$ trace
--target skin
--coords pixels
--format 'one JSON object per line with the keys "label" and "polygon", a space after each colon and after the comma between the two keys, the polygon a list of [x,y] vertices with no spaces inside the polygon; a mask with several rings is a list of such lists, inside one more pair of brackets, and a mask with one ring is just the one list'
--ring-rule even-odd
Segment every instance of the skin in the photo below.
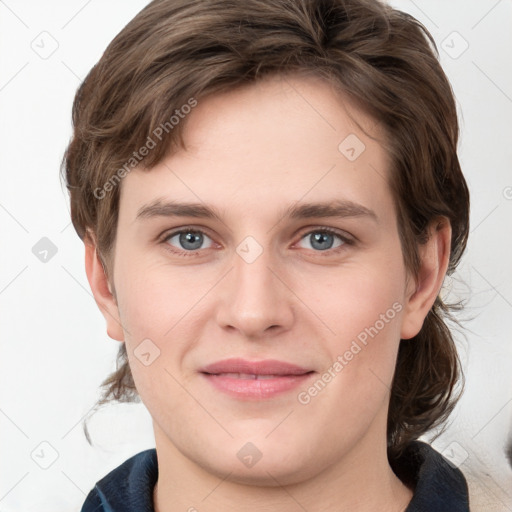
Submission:
{"label": "skin", "polygon": [[[238,510],[299,511],[404,511],[413,494],[391,471],[386,454],[387,409],[399,342],[417,335],[442,285],[448,262],[451,232],[449,222],[442,223],[420,250],[422,264],[417,281],[405,272],[395,212],[389,185],[389,158],[380,144],[361,131],[354,119],[372,136],[382,137],[377,124],[321,79],[296,75],[271,79],[203,99],[187,118],[185,130],[186,151],[178,151],[147,172],[135,170],[123,179],[112,273],[108,281],[91,240],[86,243],[86,272],[97,304],[105,316],[109,337],[125,342],[136,387],[153,420],[160,476],[153,496],[157,512]],[[204,365],[236,355],[250,360],[280,359],[314,370],[318,379],[349,348],[358,335],[396,303],[402,308],[308,404],[300,404],[296,396],[304,387],[264,400],[236,400],[214,389],[197,371]],[[288,220],[282,210],[298,202],[327,202],[337,199],[350,200],[374,211],[378,220],[363,217]],[[209,204],[218,210],[222,220],[184,217],[136,218],[138,210],[158,199]],[[192,245],[164,235],[188,226],[206,232],[196,256],[187,255]],[[352,132],[367,148],[351,163],[337,147]],[[351,246],[334,236],[326,241],[329,250],[320,250],[311,238],[323,226],[356,240]],[[161,353],[148,367],[133,355],[138,345],[148,337]],[[248,235],[255,239],[263,252],[250,264],[235,251]],[[252,468],[242,464],[236,453],[250,441],[263,456]]]}

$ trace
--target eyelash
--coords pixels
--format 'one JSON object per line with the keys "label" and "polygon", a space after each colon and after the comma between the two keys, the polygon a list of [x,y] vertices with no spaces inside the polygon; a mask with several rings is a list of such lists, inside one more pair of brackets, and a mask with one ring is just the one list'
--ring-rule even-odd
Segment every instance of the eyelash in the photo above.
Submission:
{"label": "eyelash", "polygon": [[[176,255],[187,257],[195,257],[200,256],[201,249],[188,251],[182,250],[181,251],[176,249],[168,243],[170,239],[179,234],[192,232],[192,233],[205,235],[209,238],[212,238],[203,230],[191,227],[185,227],[167,234],[164,234],[161,243],[163,243],[167,250]],[[342,245],[336,248],[323,251],[313,251],[321,256],[324,252],[328,256],[343,250],[348,246],[355,245],[356,241],[341,234],[337,231],[326,227],[320,227],[303,233],[300,238],[300,240],[311,234],[316,233],[329,234],[339,238],[343,243]]]}

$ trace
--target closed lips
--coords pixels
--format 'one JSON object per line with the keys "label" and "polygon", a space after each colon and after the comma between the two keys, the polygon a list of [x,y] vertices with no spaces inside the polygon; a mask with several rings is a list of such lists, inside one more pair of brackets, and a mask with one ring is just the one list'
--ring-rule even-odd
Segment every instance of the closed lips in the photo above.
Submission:
{"label": "closed lips", "polygon": [[269,359],[261,361],[254,361],[238,358],[233,358],[213,363],[200,370],[206,381],[216,389],[236,400],[268,400],[278,395],[288,392],[297,387],[315,373],[313,370],[283,361]]}
{"label": "closed lips", "polygon": [[245,379],[255,379],[260,380],[276,378],[283,377],[289,377],[297,374],[292,375],[288,374],[286,375],[262,374],[255,374],[233,373],[219,373],[217,374],[211,374],[209,375],[221,376],[230,378]]}
{"label": "closed lips", "polygon": [[210,364],[200,370],[203,373],[214,375],[220,375],[233,378],[246,379],[267,378],[289,376],[298,376],[313,372],[313,370],[283,361],[275,360],[251,361],[238,358],[232,358]]}

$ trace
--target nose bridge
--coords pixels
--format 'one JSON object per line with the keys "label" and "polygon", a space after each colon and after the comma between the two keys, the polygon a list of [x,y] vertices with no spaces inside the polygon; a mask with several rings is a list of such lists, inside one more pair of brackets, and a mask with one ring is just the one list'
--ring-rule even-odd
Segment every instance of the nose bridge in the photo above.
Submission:
{"label": "nose bridge", "polygon": [[241,298],[245,300],[258,296],[262,294],[275,295],[275,286],[272,268],[274,259],[267,244],[265,248],[253,240],[241,242],[237,248],[237,256],[234,262],[235,269],[236,289],[242,292]]}
{"label": "nose bridge", "polygon": [[254,237],[248,236],[236,248],[236,252],[233,256],[233,270],[230,280],[228,295],[224,304],[224,314],[222,318],[223,325],[230,325],[241,331],[247,336],[256,336],[263,333],[268,327],[288,325],[291,320],[291,309],[286,300],[286,287],[276,275],[276,269],[280,267],[277,257],[272,251],[268,242],[259,243]]}

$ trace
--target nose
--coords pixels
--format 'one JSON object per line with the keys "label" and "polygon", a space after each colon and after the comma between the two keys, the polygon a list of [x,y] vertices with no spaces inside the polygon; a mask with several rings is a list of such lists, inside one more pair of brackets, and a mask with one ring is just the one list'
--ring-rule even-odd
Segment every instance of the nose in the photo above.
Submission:
{"label": "nose", "polygon": [[217,315],[218,325],[225,329],[237,330],[243,338],[259,339],[280,333],[290,328],[293,322],[294,311],[292,305],[294,295],[287,284],[286,273],[275,257],[271,257],[270,250],[265,249],[253,262],[242,252],[233,254],[233,268],[226,277],[221,289],[221,299],[218,304]]}

